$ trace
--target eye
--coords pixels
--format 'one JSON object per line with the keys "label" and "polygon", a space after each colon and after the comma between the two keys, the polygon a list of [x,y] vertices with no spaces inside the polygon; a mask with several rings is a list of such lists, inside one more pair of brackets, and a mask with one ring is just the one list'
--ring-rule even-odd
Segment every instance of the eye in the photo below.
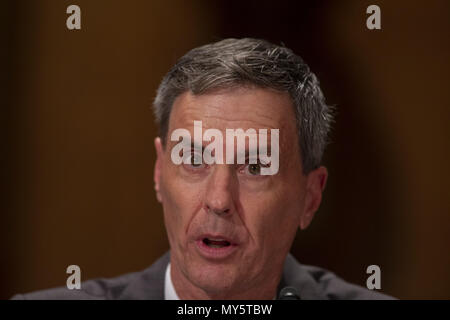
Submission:
{"label": "eye", "polygon": [[258,163],[254,164],[246,164],[243,169],[244,172],[242,173],[247,174],[253,176],[260,176],[261,174],[261,168],[264,168],[269,167],[269,164],[262,164],[262,163],[258,161]]}
{"label": "eye", "polygon": [[193,152],[186,154],[183,160],[183,164],[191,168],[195,168],[196,169],[205,167],[205,165],[202,160],[202,156],[200,154]]}
{"label": "eye", "polygon": [[248,164],[247,167],[247,171],[250,173],[248,174],[255,175],[260,175],[261,167],[259,164]]}

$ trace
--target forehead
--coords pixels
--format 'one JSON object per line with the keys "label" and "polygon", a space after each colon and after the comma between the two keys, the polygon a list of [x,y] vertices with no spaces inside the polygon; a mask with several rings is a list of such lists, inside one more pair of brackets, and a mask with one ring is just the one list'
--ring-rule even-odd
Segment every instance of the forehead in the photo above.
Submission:
{"label": "forehead", "polygon": [[175,99],[171,113],[169,124],[169,130],[171,131],[177,128],[193,128],[193,120],[202,120],[204,128],[215,128],[220,130],[224,130],[228,128],[241,128],[245,130],[249,128],[260,129],[264,128],[269,129],[280,129],[280,135],[283,135],[282,130],[287,135],[295,134],[295,115],[291,99],[287,93],[275,91],[270,89],[252,88],[232,88],[234,89],[221,90],[199,95],[194,95],[187,91]]}

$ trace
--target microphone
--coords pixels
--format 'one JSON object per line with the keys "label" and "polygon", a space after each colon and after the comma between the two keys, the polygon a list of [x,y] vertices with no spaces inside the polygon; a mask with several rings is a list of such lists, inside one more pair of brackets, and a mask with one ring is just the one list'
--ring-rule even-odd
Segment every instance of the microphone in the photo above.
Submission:
{"label": "microphone", "polygon": [[299,295],[297,291],[294,287],[284,287],[280,292],[278,299],[279,300],[301,300]]}

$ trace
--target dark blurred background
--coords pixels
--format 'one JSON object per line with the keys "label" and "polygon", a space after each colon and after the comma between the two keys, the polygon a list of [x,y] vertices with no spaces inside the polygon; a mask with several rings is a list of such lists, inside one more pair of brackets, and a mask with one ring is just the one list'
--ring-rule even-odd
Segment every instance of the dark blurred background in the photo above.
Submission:
{"label": "dark blurred background", "polygon": [[[450,298],[450,272],[449,115],[450,1],[245,1],[106,1],[70,0],[10,1],[2,2],[0,28],[1,36],[1,174],[2,186],[0,211],[0,298],[6,299],[15,293],[65,285],[67,265],[76,264],[82,268],[82,280],[98,277],[111,277],[145,268],[168,249],[161,208],[156,201],[153,189],[154,139],[156,131],[150,107],[159,81],[177,59],[191,48],[227,37],[257,37],[284,44],[302,56],[318,76],[329,104],[337,105],[338,113],[331,144],[324,160],[330,175],[323,203],[309,229],[299,233],[291,252],[303,263],[319,265],[332,270],[349,281],[365,286],[367,265],[380,265],[382,291],[400,298]],[[70,32],[66,27],[66,8],[71,4],[80,5],[82,14],[82,30]],[[381,7],[381,30],[371,31],[366,28],[366,7],[375,3]]]}

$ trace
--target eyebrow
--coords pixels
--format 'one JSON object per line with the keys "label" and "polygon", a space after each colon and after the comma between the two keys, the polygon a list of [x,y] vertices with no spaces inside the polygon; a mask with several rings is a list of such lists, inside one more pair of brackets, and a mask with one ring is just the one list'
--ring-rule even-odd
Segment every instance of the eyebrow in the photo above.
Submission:
{"label": "eyebrow", "polygon": [[254,154],[255,156],[259,158],[259,152],[258,154],[259,149],[258,147],[250,149],[249,149],[246,145],[245,150],[237,150],[237,152],[235,154],[236,158],[237,157],[243,154],[244,154],[245,158],[249,158],[250,154]]}
{"label": "eyebrow", "polygon": [[[203,154],[204,148],[205,150],[206,145],[200,145],[194,141],[192,141],[189,143],[184,142],[187,141],[184,139],[182,139],[186,137],[179,137],[183,140],[178,142],[183,144],[183,147],[190,147],[192,149],[197,150],[201,149]],[[190,140],[189,138],[188,140]]]}
{"label": "eyebrow", "polygon": [[[182,143],[183,147],[187,147],[191,150],[200,150],[203,155],[205,148],[212,142],[202,140],[202,146],[192,139],[184,139],[187,137],[183,135],[177,143]],[[238,150],[233,150],[233,155],[236,160],[240,155],[244,154],[244,159],[249,159],[251,154],[255,155],[258,160],[259,158],[259,148],[260,150],[259,142],[259,138],[258,136],[256,148],[249,149],[249,144],[245,144],[245,150],[242,151]],[[271,139],[268,139],[267,144],[267,155],[271,150]],[[234,147],[237,148],[237,143],[234,143]],[[185,140],[191,140],[190,143]],[[226,145],[225,147],[225,153],[226,151]]]}

